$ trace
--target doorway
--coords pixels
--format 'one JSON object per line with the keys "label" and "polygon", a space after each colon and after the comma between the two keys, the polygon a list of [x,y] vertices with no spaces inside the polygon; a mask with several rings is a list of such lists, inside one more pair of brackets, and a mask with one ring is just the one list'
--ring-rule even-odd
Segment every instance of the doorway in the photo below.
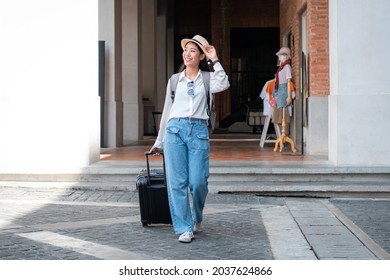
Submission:
{"label": "doorway", "polygon": [[231,115],[220,123],[220,127],[228,127],[234,123],[245,121],[248,108],[262,110],[262,100],[259,96],[265,82],[273,78],[277,68],[277,58],[275,54],[279,48],[279,28],[231,28],[231,35]]}

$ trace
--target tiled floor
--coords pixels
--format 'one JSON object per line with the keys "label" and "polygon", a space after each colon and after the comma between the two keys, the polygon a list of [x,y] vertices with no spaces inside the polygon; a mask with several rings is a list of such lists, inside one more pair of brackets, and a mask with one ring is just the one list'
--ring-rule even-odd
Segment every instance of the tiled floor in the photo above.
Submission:
{"label": "tiled floor", "polygon": [[[316,159],[308,156],[303,156],[299,150],[295,153],[291,152],[290,144],[286,143],[282,151],[283,152],[274,152],[274,143],[266,143],[262,149],[259,144],[260,135],[256,134],[242,135],[231,135],[213,135],[211,142],[211,160],[220,161],[310,161]],[[101,155],[101,160],[144,160],[144,153],[150,149],[154,142],[155,138],[153,137],[146,137],[146,139],[126,146],[113,149],[103,149]]]}

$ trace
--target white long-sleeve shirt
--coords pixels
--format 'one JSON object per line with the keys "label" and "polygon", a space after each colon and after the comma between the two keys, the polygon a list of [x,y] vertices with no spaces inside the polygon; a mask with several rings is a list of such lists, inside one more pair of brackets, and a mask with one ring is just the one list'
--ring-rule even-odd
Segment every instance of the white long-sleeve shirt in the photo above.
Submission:
{"label": "white long-sleeve shirt", "polygon": [[[194,95],[192,96],[187,93],[188,91],[187,83],[192,81],[185,76],[185,71],[180,73],[175,95],[174,101],[172,104],[170,80],[168,82],[166,90],[166,95],[158,136],[155,142],[154,146],[162,149],[164,140],[166,127],[168,122],[171,118],[194,118],[208,120],[209,118],[207,111],[207,95],[203,82],[203,81],[200,69],[194,81]],[[229,88],[230,84],[227,76],[221,64],[217,62],[214,66],[214,72],[210,72],[210,98],[213,99],[213,93],[221,92]]]}

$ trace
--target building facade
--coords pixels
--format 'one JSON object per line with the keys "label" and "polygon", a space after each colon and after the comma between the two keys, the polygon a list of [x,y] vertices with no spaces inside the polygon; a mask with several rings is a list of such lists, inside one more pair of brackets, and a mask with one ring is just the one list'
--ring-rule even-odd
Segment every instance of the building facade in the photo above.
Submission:
{"label": "building facade", "polygon": [[5,43],[0,48],[5,58],[2,64],[0,88],[0,120],[3,136],[0,141],[0,173],[39,173],[60,170],[74,170],[98,161],[101,147],[119,147],[141,139],[155,130],[152,112],[162,110],[167,80],[177,69],[181,53],[179,43],[181,38],[201,34],[216,46],[223,64],[231,80],[231,88],[218,96],[216,102],[219,126],[226,126],[239,119],[243,109],[256,103],[262,86],[276,70],[276,51],[283,45],[291,48],[294,81],[297,87],[290,133],[300,152],[307,155],[325,155],[332,164],[339,166],[390,166],[390,148],[373,137],[382,134],[385,140],[388,135],[390,92],[387,86],[387,46],[390,40],[384,35],[390,26],[390,21],[386,16],[390,9],[388,0],[257,0],[200,0],[196,2],[171,0],[91,0],[75,1],[22,0],[17,3],[0,3],[0,31]]}

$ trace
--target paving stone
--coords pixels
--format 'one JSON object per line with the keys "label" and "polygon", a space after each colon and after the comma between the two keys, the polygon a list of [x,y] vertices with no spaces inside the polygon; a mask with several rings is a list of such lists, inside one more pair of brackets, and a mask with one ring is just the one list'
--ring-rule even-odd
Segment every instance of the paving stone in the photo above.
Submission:
{"label": "paving stone", "polygon": [[[377,259],[375,255],[366,247],[362,244],[360,240],[353,235],[351,231],[348,230],[324,204],[301,200],[288,200],[286,203],[295,218],[297,215],[296,220],[307,240],[312,247],[316,255],[320,259],[331,258],[360,259],[364,259],[368,260]],[[310,215],[305,216],[304,213],[309,213],[311,209],[314,212],[321,212],[324,216],[314,218]],[[333,227],[337,228],[338,232],[336,235],[334,231],[328,231]],[[325,230],[321,231],[322,226]]]}
{"label": "paving stone", "polygon": [[354,199],[350,200],[344,199],[332,199],[331,203],[337,207],[347,216],[360,228],[388,253],[390,254],[390,200],[386,199]]}
{"label": "paving stone", "polygon": [[[68,188],[61,189],[0,187],[0,259],[70,259],[98,259],[115,257],[115,253],[122,256],[145,256],[151,259],[208,259],[212,260],[225,259],[274,259],[275,257],[270,238],[279,238],[280,244],[289,239],[290,243],[286,242],[286,250],[290,250],[289,259],[301,259],[303,251],[312,250],[319,259],[376,259],[373,255],[361,254],[367,249],[325,206],[320,199],[277,197],[266,197],[253,194],[210,194],[207,199],[202,230],[191,244],[180,244],[170,225],[141,226],[139,214],[138,195],[137,190],[83,190]],[[377,202],[369,200],[358,201],[351,199],[347,200],[330,200],[388,251],[390,247],[389,240],[390,214],[388,201]],[[93,249],[86,254],[78,252],[77,246],[72,249],[56,241],[47,241],[50,236],[87,244]],[[281,219],[274,226],[274,236],[270,236],[269,224],[264,219],[264,214],[270,209],[289,209],[283,215],[270,218]],[[298,228],[303,241],[302,246],[294,246],[285,228],[288,221]],[[45,231],[48,237],[43,238]]]}

